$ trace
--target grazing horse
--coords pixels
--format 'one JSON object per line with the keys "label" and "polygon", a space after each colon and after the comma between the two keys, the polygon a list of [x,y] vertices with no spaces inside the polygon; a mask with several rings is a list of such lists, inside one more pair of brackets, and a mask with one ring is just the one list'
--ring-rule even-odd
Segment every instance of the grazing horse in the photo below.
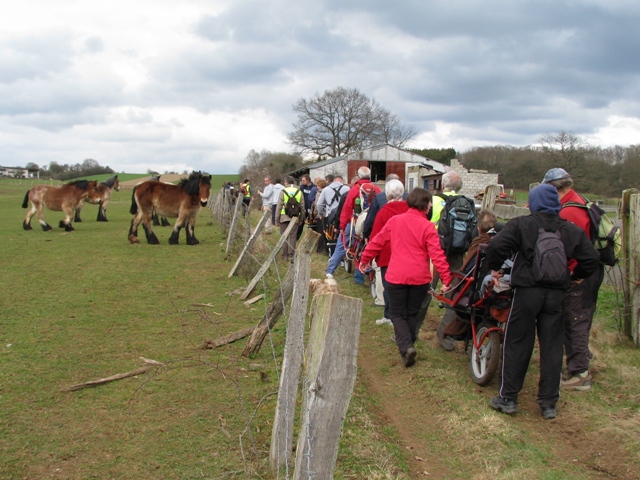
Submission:
{"label": "grazing horse", "polygon": [[100,203],[100,195],[97,189],[97,181],[80,180],[71,182],[59,187],[44,185],[36,185],[27,192],[24,199],[22,207],[27,208],[30,200],[32,206],[23,223],[24,230],[32,230],[30,223],[33,216],[37,211],[38,216],[38,220],[44,231],[53,229],[43,218],[43,206],[53,211],[62,211],[65,215],[65,219],[60,221],[59,226],[67,231],[73,231],[72,220],[75,211],[85,200],[94,203]]}
{"label": "grazing horse", "polygon": [[[112,190],[119,191],[120,186],[117,174],[98,184],[97,189],[100,194],[101,202],[99,202],[99,206],[97,218],[97,222],[107,222],[106,211],[107,206],[112,194]],[[82,222],[80,214],[83,204],[81,204],[75,211],[75,215],[74,222]],[[88,203],[94,203],[93,201]]]}
{"label": "grazing horse", "polygon": [[180,230],[184,227],[186,231],[188,245],[195,245],[199,243],[194,234],[194,225],[197,214],[202,206],[206,206],[209,198],[211,185],[211,175],[204,175],[200,172],[192,172],[188,178],[182,178],[178,185],[166,184],[158,181],[150,180],[142,183],[133,191],[130,213],[134,215],[130,228],[128,238],[131,243],[140,243],[137,234],[138,226],[142,223],[149,244],[159,244],[159,240],[153,232],[151,226],[151,217],[154,211],[159,215],[172,218],[177,218],[171,235],[169,239],[169,244],[178,244]]}

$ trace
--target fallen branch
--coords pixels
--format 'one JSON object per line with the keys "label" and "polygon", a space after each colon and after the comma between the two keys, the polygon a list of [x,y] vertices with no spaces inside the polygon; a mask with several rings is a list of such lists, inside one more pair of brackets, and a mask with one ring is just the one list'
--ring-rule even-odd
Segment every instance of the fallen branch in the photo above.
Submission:
{"label": "fallen branch", "polygon": [[143,374],[150,370],[165,365],[162,363],[142,357],[141,358],[147,365],[135,370],[128,372],[114,375],[104,378],[74,385],[62,389],[62,391],[77,391],[86,388],[98,386],[107,383],[125,378]]}
{"label": "fallen branch", "polygon": [[245,338],[253,333],[255,327],[249,327],[244,329],[243,329],[227,335],[215,340],[207,339],[201,349],[214,349],[227,344],[232,343],[243,338]]}

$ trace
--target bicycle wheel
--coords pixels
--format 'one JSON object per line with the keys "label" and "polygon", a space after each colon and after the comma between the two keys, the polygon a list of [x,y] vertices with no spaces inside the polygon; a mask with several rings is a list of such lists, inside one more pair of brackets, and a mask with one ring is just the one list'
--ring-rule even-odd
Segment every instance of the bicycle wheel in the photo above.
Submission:
{"label": "bicycle wheel", "polygon": [[[481,386],[489,384],[495,375],[498,367],[500,354],[500,334],[496,331],[492,331],[486,337],[482,344],[476,349],[472,344],[470,359],[470,375],[475,383]],[[482,324],[476,332],[476,338],[481,338],[488,329],[486,325]]]}

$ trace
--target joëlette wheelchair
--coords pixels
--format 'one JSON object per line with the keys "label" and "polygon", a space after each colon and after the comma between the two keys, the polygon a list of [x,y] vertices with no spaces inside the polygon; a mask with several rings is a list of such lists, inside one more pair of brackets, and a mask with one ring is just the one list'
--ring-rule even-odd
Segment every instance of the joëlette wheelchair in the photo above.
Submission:
{"label": "jo\u00eblette wheelchair", "polygon": [[466,353],[470,350],[470,374],[473,381],[482,386],[489,384],[496,374],[500,360],[502,340],[504,335],[504,326],[510,312],[512,293],[507,281],[511,268],[505,267],[505,277],[499,287],[494,285],[486,263],[486,252],[487,244],[480,244],[474,261],[469,263],[465,272],[453,271],[453,288],[446,294],[433,293],[434,297],[440,302],[440,306],[454,311],[459,325],[464,332],[453,336],[456,340],[464,340]]}

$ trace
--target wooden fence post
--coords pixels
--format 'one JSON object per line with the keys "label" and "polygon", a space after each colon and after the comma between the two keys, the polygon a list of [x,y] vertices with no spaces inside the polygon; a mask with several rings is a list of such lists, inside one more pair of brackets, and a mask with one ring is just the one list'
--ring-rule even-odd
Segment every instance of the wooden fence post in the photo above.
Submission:
{"label": "wooden fence post", "polygon": [[331,293],[314,297],[311,309],[311,327],[307,351],[306,369],[303,385],[303,418],[296,451],[295,469],[293,479],[298,480],[311,478],[315,480],[332,479],[337,457],[339,440],[357,374],[357,351],[362,309],[362,300]]}
{"label": "wooden fence post", "polygon": [[251,281],[243,293],[238,297],[242,300],[246,299],[253,290],[259,281],[266,272],[272,262],[275,258],[282,247],[285,241],[288,241],[290,232],[296,227],[299,220],[296,216],[290,221],[288,226],[278,241],[272,252]]}
{"label": "wooden fence post", "polygon": [[[621,267],[626,275],[623,275],[622,286],[624,294],[623,332],[633,339],[633,325],[634,321],[633,304],[633,295],[636,288],[634,282],[637,282],[640,271],[637,270],[633,271],[634,246],[638,244],[639,238],[632,235],[633,225],[639,221],[637,218],[634,220],[630,212],[631,208],[631,196],[638,193],[638,189],[627,189],[622,192],[622,196],[619,215],[622,222],[623,250]],[[640,227],[635,226],[636,230]]]}
{"label": "wooden fence post", "polygon": [[[284,310],[284,306],[292,294],[294,286],[295,268],[289,268],[284,280],[282,282],[278,291],[258,325],[255,328],[242,353],[243,357],[250,357],[258,352],[264,340]],[[315,249],[319,235],[309,229],[305,229],[305,232],[298,243],[296,250],[306,251]]]}
{"label": "wooden fence post", "polygon": [[233,217],[229,231],[227,240],[226,251],[227,255],[229,253],[235,234],[236,226],[240,215],[242,202],[240,198],[237,198]]}
{"label": "wooden fence post", "polygon": [[622,211],[628,211],[628,217],[623,219],[628,227],[626,231],[623,227],[625,253],[626,259],[625,263],[627,267],[626,272],[626,278],[627,286],[625,290],[629,299],[629,303],[625,305],[625,323],[624,327],[625,331],[632,339],[635,345],[640,347],[640,310],[637,305],[640,305],[640,255],[637,247],[640,242],[640,196],[634,188],[634,191],[625,190],[623,193],[623,200]]}
{"label": "wooden fence post", "polygon": [[489,185],[485,187],[482,205],[482,209],[488,209],[493,211],[495,208],[497,195],[500,193],[500,187],[497,185]]}
{"label": "wooden fence post", "polygon": [[289,311],[289,319],[287,323],[286,338],[276,409],[272,432],[272,436],[269,461],[272,471],[276,472],[282,467],[288,464],[291,458],[297,395],[304,348],[305,321],[308,303],[311,262],[311,253],[316,251],[319,234],[308,229],[306,236],[307,241],[302,245],[297,246],[293,268],[295,272],[291,305]]}
{"label": "wooden fence post", "polygon": [[271,212],[265,211],[254,231],[245,245],[236,262],[228,275],[228,278],[231,278],[242,264],[243,261],[246,254],[251,251],[264,226],[268,219],[271,215]]}

